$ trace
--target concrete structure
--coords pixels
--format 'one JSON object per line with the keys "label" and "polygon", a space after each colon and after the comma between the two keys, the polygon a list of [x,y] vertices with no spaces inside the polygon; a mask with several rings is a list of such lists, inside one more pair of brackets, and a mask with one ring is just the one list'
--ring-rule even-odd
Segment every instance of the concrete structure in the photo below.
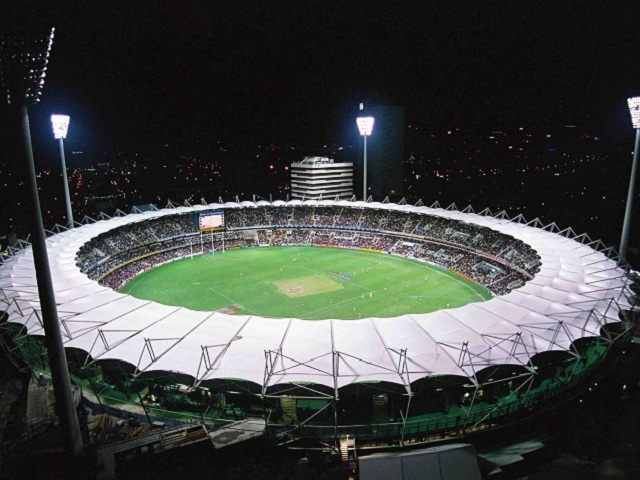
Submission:
{"label": "concrete structure", "polygon": [[333,159],[322,157],[305,157],[302,161],[291,165],[291,190],[293,199],[308,200],[330,199],[331,200],[349,198],[353,195],[353,163],[334,163]]}
{"label": "concrete structure", "polygon": [[435,479],[459,479],[469,480],[474,479],[479,480],[481,476],[473,446],[469,444],[451,444],[432,448],[413,451],[388,453],[379,453],[359,458],[359,479],[364,480],[381,480],[391,478],[402,480],[430,478]]}

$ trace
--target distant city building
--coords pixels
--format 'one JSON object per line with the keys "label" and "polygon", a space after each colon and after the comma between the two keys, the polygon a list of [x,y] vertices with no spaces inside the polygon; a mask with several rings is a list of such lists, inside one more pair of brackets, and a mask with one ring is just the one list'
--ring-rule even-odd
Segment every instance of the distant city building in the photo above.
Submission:
{"label": "distant city building", "polygon": [[353,163],[336,163],[331,159],[324,157],[305,157],[302,161],[291,163],[291,190],[293,199],[308,200],[328,199],[333,200],[337,198],[350,198],[353,194]]}
{"label": "distant city building", "polygon": [[[375,122],[371,136],[367,137],[367,149],[368,195],[379,201],[388,196],[392,199],[400,198],[404,195],[403,182],[404,152],[405,108],[401,106],[365,106],[363,111],[358,113],[358,115],[374,116]],[[358,163],[358,171],[355,178],[360,187],[359,192],[362,188],[362,181],[363,167],[362,160]]]}

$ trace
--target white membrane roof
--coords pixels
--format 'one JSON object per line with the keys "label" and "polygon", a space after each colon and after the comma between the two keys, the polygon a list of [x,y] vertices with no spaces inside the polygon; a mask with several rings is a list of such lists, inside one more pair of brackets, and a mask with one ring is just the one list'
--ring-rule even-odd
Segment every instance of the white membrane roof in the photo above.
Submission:
{"label": "white membrane roof", "polygon": [[[603,324],[619,321],[619,310],[630,308],[624,293],[624,272],[604,254],[577,241],[549,231],[495,217],[426,207],[343,201],[321,201],[326,206],[374,208],[441,216],[487,227],[527,242],[541,257],[540,269],[533,279],[511,293],[483,302],[431,313],[390,318],[308,321],[292,318],[278,319],[194,311],[179,307],[161,305],[110,290],[89,279],[74,263],[79,247],[100,234],[126,224],[152,218],[209,209],[255,207],[252,202],[216,204],[151,211],[101,221],[60,233],[46,239],[50,266],[65,346],[87,351],[94,360],[118,359],[136,366],[139,372],[170,371],[188,374],[198,381],[229,378],[242,379],[266,386],[295,382],[311,382],[333,388],[364,381],[387,381],[406,386],[412,381],[431,375],[459,375],[472,377],[475,370],[490,365],[526,365],[533,355],[550,350],[569,350],[576,338],[598,336]],[[32,251],[28,248],[8,259],[0,269],[0,309],[8,313],[9,321],[25,325],[31,335],[45,335],[41,324]],[[269,375],[265,376],[267,352],[279,352],[270,356]],[[292,205],[278,200],[273,206]]]}

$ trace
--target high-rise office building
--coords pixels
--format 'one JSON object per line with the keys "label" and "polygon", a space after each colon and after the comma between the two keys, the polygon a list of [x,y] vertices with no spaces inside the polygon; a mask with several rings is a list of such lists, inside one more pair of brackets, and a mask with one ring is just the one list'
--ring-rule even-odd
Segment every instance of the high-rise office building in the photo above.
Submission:
{"label": "high-rise office building", "polygon": [[353,163],[336,163],[331,159],[324,157],[305,157],[302,161],[291,164],[291,185],[292,199],[309,200],[345,198],[350,198],[353,194]]}

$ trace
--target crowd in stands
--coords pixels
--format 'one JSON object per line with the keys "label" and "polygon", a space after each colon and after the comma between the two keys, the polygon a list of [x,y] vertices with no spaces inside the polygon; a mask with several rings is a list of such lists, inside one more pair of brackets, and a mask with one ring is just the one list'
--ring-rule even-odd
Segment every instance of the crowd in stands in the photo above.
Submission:
{"label": "crowd in stands", "polygon": [[115,290],[120,289],[125,283],[138,274],[149,269],[164,263],[190,255],[191,247],[183,247],[176,249],[159,253],[155,255],[129,263],[113,271],[102,279],[99,283]]}
{"label": "crowd in stands", "polygon": [[376,250],[428,262],[456,272],[490,289],[494,294],[501,295],[521,286],[539,270],[539,257],[530,246],[509,236],[485,227],[433,215],[379,209],[326,206],[264,206],[252,208],[225,209],[226,232],[200,234],[196,224],[197,218],[190,214],[170,215],[129,224],[102,234],[81,247],[77,257],[77,264],[89,277],[113,288],[119,288],[139,272],[170,260],[208,251],[255,245],[313,245]]}
{"label": "crowd in stands", "polygon": [[77,258],[77,263],[84,273],[91,267],[105,260],[119,252],[154,243],[181,237],[186,235],[199,233],[196,225],[191,216],[192,215],[170,215],[134,223],[109,231],[95,238],[80,248]]}

